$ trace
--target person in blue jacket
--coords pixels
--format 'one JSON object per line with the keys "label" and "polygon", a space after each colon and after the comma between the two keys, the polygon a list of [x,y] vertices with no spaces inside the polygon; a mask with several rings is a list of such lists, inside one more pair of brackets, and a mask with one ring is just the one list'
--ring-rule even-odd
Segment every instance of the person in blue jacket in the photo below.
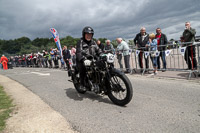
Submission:
{"label": "person in blue jacket", "polygon": [[148,44],[150,48],[151,54],[151,58],[154,69],[154,73],[156,76],[157,72],[157,66],[158,68],[157,63],[157,58],[158,58],[156,54],[157,50],[157,39],[155,39],[155,35],[156,34],[153,33],[149,34],[149,39]]}

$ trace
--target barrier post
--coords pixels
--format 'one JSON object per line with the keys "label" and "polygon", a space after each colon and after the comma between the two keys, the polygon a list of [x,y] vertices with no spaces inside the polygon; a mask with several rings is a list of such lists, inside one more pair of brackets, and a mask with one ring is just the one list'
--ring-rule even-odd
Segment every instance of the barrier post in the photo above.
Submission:
{"label": "barrier post", "polygon": [[198,43],[197,46],[198,59],[197,67],[198,71],[198,76],[200,76],[200,43]]}
{"label": "barrier post", "polygon": [[131,55],[130,56],[132,57],[130,57],[132,65],[131,71],[130,74],[133,74],[133,70],[136,74],[136,71],[134,67],[133,54],[134,50],[133,52],[133,48],[131,51]]}

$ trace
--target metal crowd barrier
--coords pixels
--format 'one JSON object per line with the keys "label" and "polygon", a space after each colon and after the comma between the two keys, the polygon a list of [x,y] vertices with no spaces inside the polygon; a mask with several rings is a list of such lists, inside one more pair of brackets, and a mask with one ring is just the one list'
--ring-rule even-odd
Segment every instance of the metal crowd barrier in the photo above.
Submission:
{"label": "metal crowd barrier", "polygon": [[[189,72],[188,80],[189,79],[190,79],[193,73],[196,78],[200,73],[200,42],[191,43],[191,42],[189,43],[179,43],[175,44],[171,43],[166,46],[167,45],[161,46],[159,46],[158,49],[164,47],[166,47],[166,50],[162,51],[162,50],[158,52],[166,52],[166,54],[169,54],[165,57],[166,61],[166,69],[162,69],[163,65],[163,63],[160,56],[160,68],[162,68],[157,70],[160,71],[176,71]],[[150,48],[149,46],[147,51],[146,49],[148,48],[144,47],[138,49],[135,47],[131,49],[130,54],[130,60],[131,74],[138,72],[138,70],[141,70],[143,76],[146,72],[153,71],[153,67],[152,62],[150,58],[151,54]],[[192,68],[190,69],[188,69],[187,61],[185,59],[186,54],[185,52],[187,47],[191,48],[191,44],[194,48],[195,46],[195,51],[191,50],[192,51],[188,54],[195,52],[195,59],[196,59],[197,63],[197,67],[195,69],[194,66],[194,62],[191,60],[192,56],[190,57],[191,63],[192,61]],[[143,69],[140,68],[139,65],[138,56],[138,51],[140,51],[144,52],[143,55],[142,59],[143,65]],[[145,54],[147,53],[148,57],[147,55],[148,60],[149,68],[146,68],[145,63],[145,58],[144,54]],[[114,65],[115,64],[116,69],[117,68],[119,68],[119,65],[116,58]],[[123,64],[123,67],[125,67],[124,62],[124,60],[122,60]],[[148,53],[149,51],[149,55]]]}
{"label": "metal crowd barrier", "polygon": [[[178,44],[171,43],[166,46],[167,45],[157,47],[159,48],[166,47],[166,50],[164,51],[159,51],[162,52],[169,52],[169,55],[165,57],[166,61],[166,71],[178,71],[189,72],[188,80],[189,78],[190,80],[192,73],[196,78],[198,73],[199,76],[200,74],[200,42],[190,43],[192,42],[189,43],[176,43]],[[143,65],[143,69],[140,68],[138,58],[138,53],[137,53],[139,49],[135,47],[134,46],[131,50],[130,48],[130,62],[131,74],[136,73],[139,71],[137,70],[142,70],[142,74],[143,76],[146,72],[153,71],[153,68],[152,63],[150,57],[151,54],[148,54],[147,59],[148,57],[148,60],[149,68],[145,68],[145,60],[144,53],[142,59]],[[192,44],[195,48],[195,52],[196,52],[195,56],[197,61],[197,68],[195,69],[188,70],[187,60],[186,62],[184,58],[185,55],[184,50],[186,50],[185,48],[190,46]],[[147,51],[145,51],[146,47],[142,47],[144,48],[140,48],[140,51],[147,52],[151,53],[152,51],[150,51],[150,47],[149,46]],[[114,66],[117,68],[119,68],[119,64],[117,59],[115,59]],[[44,64],[40,62],[39,67],[44,67],[46,63],[44,63]],[[164,67],[163,66],[163,63],[161,59],[160,61],[160,68]],[[31,62],[30,67],[36,67],[32,64],[34,64],[32,59]],[[58,61],[59,67],[60,69],[61,67],[61,62],[60,60]],[[125,67],[124,62],[124,58],[122,58],[123,67]],[[51,61],[52,63],[52,67],[55,67],[55,65],[53,61]],[[47,62],[47,66],[50,67],[50,65],[48,61]],[[14,61],[14,66],[18,65],[20,66],[22,65],[16,64]],[[165,69],[158,69],[158,71],[162,71]],[[66,67],[66,63],[64,66]],[[182,49],[182,53],[181,51]]]}

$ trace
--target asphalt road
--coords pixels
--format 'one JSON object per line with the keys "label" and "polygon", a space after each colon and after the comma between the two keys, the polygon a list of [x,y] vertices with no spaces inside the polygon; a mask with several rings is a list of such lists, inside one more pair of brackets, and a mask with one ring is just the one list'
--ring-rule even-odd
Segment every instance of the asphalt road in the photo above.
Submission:
{"label": "asphalt road", "polygon": [[[67,73],[68,72],[54,69],[30,68],[15,68],[15,69],[4,71],[0,69],[0,74],[5,75],[19,82],[37,95],[54,109],[64,116],[74,129],[82,133],[124,133],[153,132],[159,133],[163,132],[186,133],[191,132],[200,133],[200,84],[185,80],[179,80],[159,79],[130,75],[128,76],[132,83],[134,89],[133,100],[125,107],[120,107],[115,105],[109,100],[107,96],[99,96],[92,93],[80,94],[77,93],[72,83],[68,81]],[[16,89],[13,85],[13,89]]]}

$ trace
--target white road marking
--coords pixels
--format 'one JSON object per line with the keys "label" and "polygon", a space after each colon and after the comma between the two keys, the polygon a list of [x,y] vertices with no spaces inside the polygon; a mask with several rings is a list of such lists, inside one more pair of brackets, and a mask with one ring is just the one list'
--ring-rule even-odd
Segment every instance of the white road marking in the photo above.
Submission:
{"label": "white road marking", "polygon": [[36,72],[32,72],[30,73],[36,74],[42,76],[50,76],[50,73],[42,73]]}

